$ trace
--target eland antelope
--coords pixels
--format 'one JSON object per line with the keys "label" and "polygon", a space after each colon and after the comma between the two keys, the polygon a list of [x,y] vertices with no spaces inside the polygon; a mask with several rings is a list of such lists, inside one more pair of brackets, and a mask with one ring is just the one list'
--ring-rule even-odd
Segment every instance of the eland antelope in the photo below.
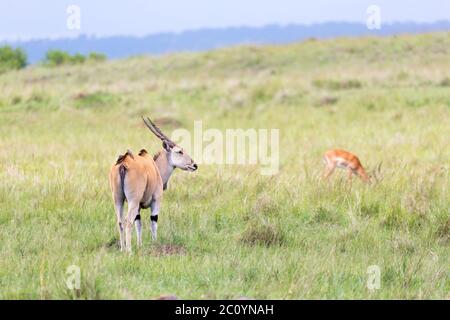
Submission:
{"label": "eland antelope", "polygon": [[366,172],[357,156],[347,151],[337,149],[326,151],[324,157],[324,161],[326,165],[326,170],[324,176],[325,180],[333,173],[336,167],[347,170],[348,174],[348,180],[351,184],[352,176],[353,174],[358,175],[364,182],[370,183],[370,177]]}
{"label": "eland antelope", "polygon": [[[198,166],[184,150],[167,137],[149,118],[146,119],[142,118],[145,124],[155,136],[162,140],[162,150],[153,157],[151,157],[144,148],[136,156],[129,150],[123,155],[119,156],[116,162],[111,168],[109,176],[109,181],[116,212],[117,224],[120,235],[120,246],[121,250],[125,249],[130,252],[132,248],[131,239],[133,223],[135,224],[137,235],[137,246],[142,245],[142,230],[140,210],[143,209],[151,208],[151,231],[153,240],[157,239],[157,223],[163,194],[163,190],[167,188],[168,181],[175,168],[179,168],[190,172],[197,170]],[[124,220],[123,214],[124,201],[128,201],[128,212]]]}

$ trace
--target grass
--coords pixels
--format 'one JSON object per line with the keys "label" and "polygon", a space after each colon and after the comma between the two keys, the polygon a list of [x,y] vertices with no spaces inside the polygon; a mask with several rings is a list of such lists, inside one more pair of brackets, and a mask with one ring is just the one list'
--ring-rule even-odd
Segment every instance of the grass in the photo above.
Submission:
{"label": "grass", "polygon": [[[436,299],[449,297],[449,171],[450,101],[448,87],[450,64],[450,32],[427,35],[312,41],[285,46],[237,47],[202,53],[173,54],[162,57],[140,57],[94,64],[53,68],[34,66],[0,75],[0,298],[63,299],[154,298],[164,294],[173,294],[181,298],[237,298],[242,297],[288,299],[318,298],[407,299]],[[108,169],[119,154],[130,148],[136,152],[143,147],[154,152],[160,150],[160,143],[141,125],[140,114],[152,115],[168,132],[179,126],[192,129],[194,120],[202,120],[204,128],[280,128],[280,172],[274,176],[262,176],[255,166],[203,165],[194,173],[176,172],[169,183],[159,220],[159,240],[153,244],[149,232],[149,212],[144,212],[144,246],[131,256],[119,252],[113,207],[108,186]],[[333,146],[354,151],[370,171],[382,162],[383,181],[368,187],[356,179],[350,189],[345,184],[345,173],[337,172],[330,183],[321,182],[323,152]],[[72,264],[81,268],[81,290],[74,292],[66,288],[66,270]],[[367,267],[378,264],[381,271],[381,288],[373,291],[367,289]]]}

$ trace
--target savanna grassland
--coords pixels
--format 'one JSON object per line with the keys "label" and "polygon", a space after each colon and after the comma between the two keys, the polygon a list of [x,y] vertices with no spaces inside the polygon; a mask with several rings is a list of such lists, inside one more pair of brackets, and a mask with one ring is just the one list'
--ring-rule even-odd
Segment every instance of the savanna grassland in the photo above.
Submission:
{"label": "savanna grassland", "polygon": [[[246,46],[201,53],[172,54],[160,57],[141,57],[71,66],[50,67],[39,65],[0,74],[0,298],[62,299],[69,298],[150,299],[172,293],[180,298],[208,299],[249,297],[266,299],[341,298],[385,299],[389,298],[426,299],[449,298],[450,208],[449,186],[450,146],[450,32],[426,35],[310,41],[284,46]],[[159,239],[152,243],[149,230],[149,211],[143,211],[144,245],[130,256],[118,250],[115,215],[108,184],[108,170],[118,155],[129,148],[136,152],[143,147],[152,152],[160,150],[162,144],[142,125],[141,114],[152,116],[167,134],[180,126],[191,131],[195,120],[203,120],[203,128],[280,128],[280,166],[278,174],[264,177],[254,165],[201,165],[195,173],[175,172],[166,191],[159,220]],[[351,189],[345,184],[345,172],[336,172],[328,184],[320,179],[323,171],[322,155],[328,148],[345,148],[357,154],[370,172],[380,163],[379,182],[369,186],[355,178]],[[75,264],[81,268],[81,290],[75,293],[66,288],[66,268]],[[380,266],[381,289],[371,291],[366,287],[370,265]]]}

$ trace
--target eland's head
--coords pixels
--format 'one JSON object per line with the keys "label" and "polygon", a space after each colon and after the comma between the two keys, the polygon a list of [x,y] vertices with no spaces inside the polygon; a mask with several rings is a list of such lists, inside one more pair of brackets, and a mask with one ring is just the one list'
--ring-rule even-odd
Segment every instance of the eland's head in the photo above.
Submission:
{"label": "eland's head", "polygon": [[198,166],[189,155],[185,152],[183,148],[175,143],[170,139],[152,122],[150,118],[146,118],[142,117],[145,124],[155,136],[162,140],[162,145],[167,154],[167,159],[170,166],[184,170],[192,172],[197,170]]}

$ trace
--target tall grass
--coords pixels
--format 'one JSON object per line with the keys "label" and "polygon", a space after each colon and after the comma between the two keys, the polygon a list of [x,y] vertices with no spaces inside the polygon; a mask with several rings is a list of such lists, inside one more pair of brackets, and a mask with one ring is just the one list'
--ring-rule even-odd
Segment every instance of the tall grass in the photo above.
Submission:
{"label": "tall grass", "polygon": [[[94,64],[53,68],[34,66],[0,75],[0,297],[42,299],[153,298],[163,294],[174,294],[181,298],[354,298],[447,298],[450,287],[449,274],[449,117],[450,99],[446,81],[450,76],[450,33],[438,33],[429,35],[314,41],[279,47],[241,47],[196,54],[175,54],[159,58],[144,57]],[[274,176],[261,176],[254,166],[230,166],[202,165],[196,173],[175,172],[166,192],[159,222],[159,240],[153,244],[150,239],[148,212],[144,212],[144,246],[131,256],[119,252],[113,207],[107,181],[108,169],[118,155],[128,148],[158,151],[161,144],[141,125],[140,114],[159,118],[166,132],[179,125],[192,130],[193,120],[202,120],[204,128],[280,128],[280,172]],[[323,152],[333,146],[356,152],[369,171],[381,163],[382,182],[368,187],[356,179],[350,189],[342,172],[337,172],[328,184],[321,180]],[[74,292],[66,288],[66,268],[75,264],[81,268],[81,289]],[[378,264],[381,271],[381,288],[372,291],[367,288],[367,267]]]}

